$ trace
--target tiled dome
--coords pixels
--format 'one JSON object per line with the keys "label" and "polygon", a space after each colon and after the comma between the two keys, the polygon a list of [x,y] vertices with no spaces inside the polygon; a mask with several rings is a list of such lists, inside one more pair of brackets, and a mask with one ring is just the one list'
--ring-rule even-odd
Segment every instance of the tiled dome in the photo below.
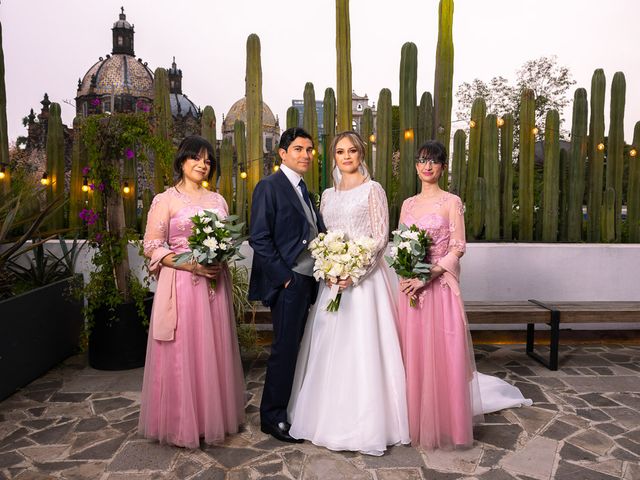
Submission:
{"label": "tiled dome", "polygon": [[125,54],[115,54],[102,58],[87,71],[79,85],[77,97],[91,94],[102,95],[111,94],[118,95],[125,94],[153,99],[154,95],[153,80],[153,73],[141,60]]}
{"label": "tiled dome", "polygon": [[[234,123],[238,119],[246,123],[247,117],[246,97],[244,97],[234,103],[225,117],[223,124],[223,131],[233,130]],[[263,101],[263,127],[272,127],[272,128],[276,126],[276,119],[269,106]]]}

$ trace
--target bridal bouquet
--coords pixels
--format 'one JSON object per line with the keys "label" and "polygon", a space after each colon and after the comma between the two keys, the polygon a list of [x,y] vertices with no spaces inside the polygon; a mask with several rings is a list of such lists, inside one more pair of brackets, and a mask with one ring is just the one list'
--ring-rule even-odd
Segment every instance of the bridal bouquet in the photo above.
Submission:
{"label": "bridal bouquet", "polygon": [[374,260],[375,241],[368,237],[362,237],[352,240],[347,240],[344,233],[339,231],[331,231],[326,233],[321,233],[310,243],[309,248],[312,256],[315,260],[314,271],[314,279],[319,280],[330,280],[334,285],[331,290],[330,302],[325,309],[330,312],[334,312],[338,310],[341,298],[338,287],[335,283],[339,280],[351,277],[354,283],[365,273],[367,268]]}
{"label": "bridal bouquet", "polygon": [[[227,261],[235,257],[239,259],[245,258],[239,254],[239,247],[243,240],[241,236],[242,224],[234,224],[238,217],[234,216],[223,217],[222,213],[214,209],[208,209],[199,212],[191,218],[193,224],[192,233],[188,240],[191,251],[176,255],[174,261],[176,265],[188,262],[193,262],[205,265],[210,265]],[[216,285],[216,279],[211,280],[211,286],[215,291]]]}
{"label": "bridal bouquet", "polygon": [[[390,266],[400,276],[404,278],[419,278],[426,281],[430,275],[431,264],[426,263],[426,257],[430,246],[432,242],[426,231],[414,225],[408,227],[404,224],[400,224],[398,229],[392,232],[393,238],[392,245],[390,249],[390,256],[384,256]],[[410,307],[416,307],[416,301],[413,296],[410,300]]]}

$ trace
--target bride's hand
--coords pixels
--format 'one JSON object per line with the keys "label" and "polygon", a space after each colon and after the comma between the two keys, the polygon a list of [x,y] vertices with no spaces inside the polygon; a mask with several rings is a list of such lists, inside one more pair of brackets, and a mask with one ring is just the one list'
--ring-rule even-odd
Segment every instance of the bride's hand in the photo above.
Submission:
{"label": "bride's hand", "polygon": [[352,281],[351,277],[347,277],[349,278],[339,280],[337,283],[339,287],[339,290],[342,291],[347,288],[353,285],[353,281]]}
{"label": "bride's hand", "polygon": [[418,278],[411,278],[407,279],[400,279],[400,288],[403,293],[411,297],[415,296],[416,292],[425,286],[427,283],[426,281]]}

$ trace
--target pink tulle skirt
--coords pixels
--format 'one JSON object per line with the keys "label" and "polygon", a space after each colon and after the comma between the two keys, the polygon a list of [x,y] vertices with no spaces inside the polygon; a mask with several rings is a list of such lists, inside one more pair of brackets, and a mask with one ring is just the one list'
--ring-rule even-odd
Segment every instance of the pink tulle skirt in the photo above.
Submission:
{"label": "pink tulle skirt", "polygon": [[199,447],[201,438],[207,443],[216,443],[224,439],[225,434],[236,433],[244,418],[244,383],[232,307],[230,280],[228,270],[224,269],[219,276],[215,293],[209,292],[209,281],[200,276],[195,283],[190,272],[176,271],[176,288],[178,320],[173,341],[158,341],[149,336],[140,408],[139,433],[145,437],[155,439],[163,443],[192,448]]}
{"label": "pink tulle skirt", "polygon": [[481,419],[482,406],[473,404],[479,402],[479,394],[471,341],[461,299],[438,278],[431,282],[420,293],[416,307],[411,307],[407,296],[400,292],[398,327],[407,380],[407,399],[410,435],[413,445],[428,449],[443,448],[463,448],[471,446],[473,442],[472,424]]}

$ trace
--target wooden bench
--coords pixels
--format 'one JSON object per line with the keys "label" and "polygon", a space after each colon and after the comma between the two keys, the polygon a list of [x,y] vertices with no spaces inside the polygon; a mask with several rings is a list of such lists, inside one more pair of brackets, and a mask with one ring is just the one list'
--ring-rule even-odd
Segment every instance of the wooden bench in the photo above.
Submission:
{"label": "wooden bench", "polygon": [[[544,302],[536,300],[526,301],[494,302],[465,302],[465,309],[469,324],[527,324],[526,354],[551,370],[558,370],[558,355],[561,324],[573,323],[640,322],[640,301],[602,301],[554,302]],[[550,331],[549,356],[548,360],[535,352],[535,324],[542,323],[549,325]]]}

